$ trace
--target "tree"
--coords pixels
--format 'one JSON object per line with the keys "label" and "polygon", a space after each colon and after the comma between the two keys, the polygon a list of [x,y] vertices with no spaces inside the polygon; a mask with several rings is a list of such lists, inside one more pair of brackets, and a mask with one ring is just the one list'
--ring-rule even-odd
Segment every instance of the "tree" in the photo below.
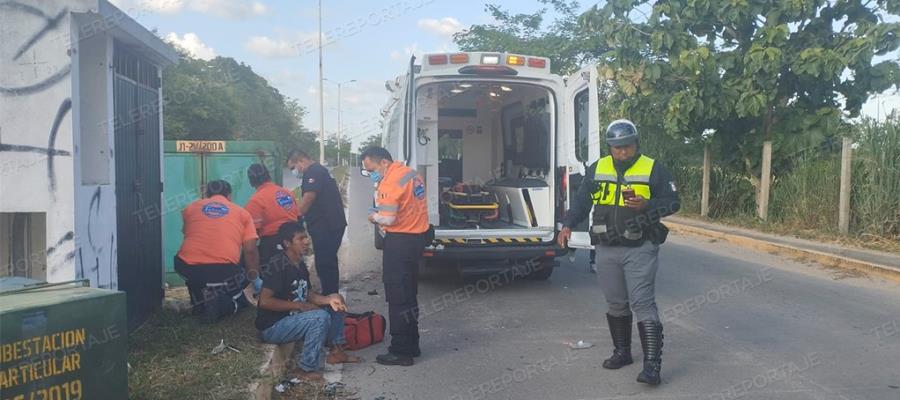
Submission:
{"label": "tree", "polygon": [[367,138],[358,148],[358,152],[361,153],[366,149],[370,147],[377,146],[382,146],[382,137],[381,133],[376,135],[372,135]]}
{"label": "tree", "polygon": [[[869,96],[900,84],[900,69],[896,60],[876,61],[876,56],[884,56],[896,50],[900,44],[900,24],[884,22],[884,16],[900,12],[900,3],[889,0],[876,0],[863,3],[859,0],[802,0],[780,1],[748,0],[685,0],[651,1],[615,0],[594,7],[581,16],[580,25],[611,49],[601,55],[599,72],[604,81],[603,113],[609,117],[627,116],[644,126],[657,127],[680,140],[696,141],[711,139],[730,166],[743,170],[758,188],[759,148],[764,140],[774,140],[774,165],[789,163],[789,156],[805,144],[826,141],[828,132],[837,132],[847,124],[846,119],[858,116],[862,105]],[[700,136],[708,128],[716,131],[712,138]]]}
{"label": "tree", "polygon": [[545,27],[544,20],[548,12],[546,7],[530,14],[524,13],[512,14],[497,5],[487,4],[485,8],[497,22],[493,24],[476,24],[454,35],[454,40],[462,51],[493,51],[547,57],[551,59],[551,70],[555,73],[567,74],[576,71],[585,60],[595,58],[607,50],[596,36],[584,35],[578,23],[578,3],[574,1],[554,0],[539,0],[542,4],[552,6],[558,18],[552,23]]}
{"label": "tree", "polygon": [[234,111],[239,105],[232,88],[217,79],[208,71],[207,62],[188,58],[182,55],[182,63],[164,70],[163,79],[164,130],[167,139],[231,139],[235,137],[237,120]]}
{"label": "tree", "polygon": [[[326,139],[325,150],[326,159],[337,161],[338,148],[337,137],[336,135],[331,135]],[[348,137],[341,137],[340,144],[340,157],[343,162],[349,159],[352,147],[352,143]]]}
{"label": "tree", "polygon": [[164,122],[166,139],[225,140],[274,140],[283,148],[303,148],[318,157],[318,147],[312,134],[302,126],[302,120],[306,112],[295,100],[287,98],[249,67],[230,58],[218,57],[209,61],[191,58],[181,49],[182,62],[164,70],[163,87],[165,113]]}

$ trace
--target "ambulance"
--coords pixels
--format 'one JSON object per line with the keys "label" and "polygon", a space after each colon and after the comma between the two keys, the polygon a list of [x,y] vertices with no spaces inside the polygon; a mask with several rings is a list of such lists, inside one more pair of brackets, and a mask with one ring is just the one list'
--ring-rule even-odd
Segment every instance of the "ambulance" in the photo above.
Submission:
{"label": "ambulance", "polygon": [[[418,171],[425,180],[430,222],[435,226],[435,239],[424,251],[424,268],[455,266],[465,272],[488,273],[523,265],[531,279],[548,279],[557,263],[555,259],[568,251],[556,245],[555,239],[573,196],[580,185],[586,169],[600,154],[600,133],[596,66],[590,65],[567,77],[551,74],[550,59],[542,57],[494,52],[459,52],[424,55],[421,64],[411,57],[407,73],[385,83],[391,97],[382,111],[383,146],[398,160]],[[575,248],[591,248],[587,223],[575,229],[569,246]],[[375,246],[381,248],[383,233],[375,227]]]}

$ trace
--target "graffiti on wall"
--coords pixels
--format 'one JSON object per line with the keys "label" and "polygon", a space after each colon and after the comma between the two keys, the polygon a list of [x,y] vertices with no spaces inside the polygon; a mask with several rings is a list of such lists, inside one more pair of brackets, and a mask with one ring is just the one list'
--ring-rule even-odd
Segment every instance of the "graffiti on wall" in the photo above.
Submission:
{"label": "graffiti on wall", "polygon": [[[9,30],[16,36],[3,40],[16,49],[9,60],[3,60],[12,67],[12,73],[6,74],[10,82],[4,80],[0,81],[0,96],[25,96],[43,91],[60,82],[70,74],[71,64],[68,60],[58,65],[38,60],[36,48],[49,33],[60,28],[60,23],[68,12],[66,6],[54,13],[49,14],[32,5],[14,1],[1,1],[0,9],[14,17],[37,19],[37,24],[31,24],[32,28],[20,30]],[[61,124],[72,108],[72,98],[65,98],[59,105],[51,126],[47,131],[47,147],[20,144],[4,143],[0,135],[0,152],[17,152],[36,153],[42,155],[46,163],[48,184],[51,196],[56,194],[56,178],[54,168],[54,159],[58,156],[72,156],[70,151],[56,149],[55,144]],[[26,57],[30,52],[31,58]]]}
{"label": "graffiti on wall", "polygon": [[[37,251],[35,255],[47,259],[47,278],[71,276],[90,279],[95,286],[115,288],[115,226],[103,221],[107,207],[114,208],[115,200],[107,195],[115,190],[108,186],[85,187],[74,185],[71,189],[65,184],[58,184],[57,173],[66,174],[72,165],[60,166],[60,157],[73,157],[73,152],[59,143],[70,143],[72,132],[70,120],[73,110],[73,95],[66,85],[71,80],[73,51],[67,17],[71,11],[67,1],[48,1],[40,4],[27,0],[0,0],[0,12],[3,16],[3,24],[0,28],[4,38],[0,45],[0,61],[4,66],[4,73],[0,77],[0,98],[15,111],[8,120],[0,121],[0,136],[0,158],[8,154],[0,165],[0,174],[12,176],[21,169],[45,168],[46,183],[35,183],[46,186],[50,202],[47,217],[57,201],[76,201],[76,214],[86,216],[79,223],[87,223],[86,227],[78,228],[51,218],[47,219],[48,247]],[[46,104],[46,108],[30,106],[36,101]],[[31,158],[18,158],[12,154],[32,154]],[[74,190],[75,194],[59,192],[59,190]]]}
{"label": "graffiti on wall", "polygon": [[66,62],[62,65],[54,66],[39,62],[33,52],[31,62],[22,61],[28,51],[33,49],[48,33],[57,29],[60,22],[69,11],[64,7],[59,11],[53,14],[48,14],[34,6],[16,1],[0,1],[0,8],[16,16],[21,15],[22,18],[36,18],[41,21],[37,30],[29,33],[19,32],[23,37],[3,39],[18,49],[12,55],[12,61],[23,68],[33,69],[33,76],[28,78],[28,74],[18,74],[22,78],[27,78],[22,82],[15,84],[0,83],[0,94],[15,96],[25,95],[40,92],[56,84],[68,76],[71,71],[71,64]]}

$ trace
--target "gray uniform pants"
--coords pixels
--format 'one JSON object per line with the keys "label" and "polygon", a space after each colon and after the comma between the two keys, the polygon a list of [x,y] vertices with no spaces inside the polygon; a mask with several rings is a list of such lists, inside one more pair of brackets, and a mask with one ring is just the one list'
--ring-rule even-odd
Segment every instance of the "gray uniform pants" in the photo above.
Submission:
{"label": "gray uniform pants", "polygon": [[638,247],[634,247],[599,245],[595,246],[597,274],[600,284],[608,305],[608,313],[613,316],[621,317],[631,315],[633,310],[636,321],[659,321],[659,317],[655,297],[655,278],[658,267],[658,256],[659,246],[647,241]]}

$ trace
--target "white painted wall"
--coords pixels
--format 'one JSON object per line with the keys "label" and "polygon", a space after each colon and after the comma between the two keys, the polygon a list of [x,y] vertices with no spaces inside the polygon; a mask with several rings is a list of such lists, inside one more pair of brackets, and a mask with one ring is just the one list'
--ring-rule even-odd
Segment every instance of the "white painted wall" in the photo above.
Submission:
{"label": "white painted wall", "polygon": [[93,286],[105,288],[117,288],[117,259],[115,174],[114,123],[111,118],[113,114],[113,72],[111,68],[113,53],[113,38],[106,34],[98,34],[79,28],[89,23],[85,18],[75,17],[73,33],[80,38],[72,44],[78,56],[74,64],[77,78],[72,78],[76,101],[74,113],[79,128],[74,133],[76,148],[73,161],[75,174],[75,236],[78,240],[78,246],[73,255],[73,268],[76,277],[90,279]]}
{"label": "white painted wall", "polygon": [[[131,42],[150,43],[155,51],[171,51],[150,33],[103,0],[13,0],[0,3],[0,147],[0,213],[46,213],[46,248],[38,255],[46,258],[46,278],[49,283],[87,277],[95,287],[117,288],[115,167],[112,71],[112,35],[126,35]],[[174,52],[162,56],[174,60]]]}
{"label": "white painted wall", "polygon": [[[73,63],[69,48],[72,19],[70,10],[88,10],[91,1],[29,0],[5,2],[0,11],[0,90],[0,203],[1,212],[35,212],[46,213],[46,248],[47,267],[46,276],[48,281],[62,281],[75,278],[73,263],[75,213],[74,192],[75,188],[72,104],[74,100],[72,75]],[[47,155],[55,150],[59,154]]]}

